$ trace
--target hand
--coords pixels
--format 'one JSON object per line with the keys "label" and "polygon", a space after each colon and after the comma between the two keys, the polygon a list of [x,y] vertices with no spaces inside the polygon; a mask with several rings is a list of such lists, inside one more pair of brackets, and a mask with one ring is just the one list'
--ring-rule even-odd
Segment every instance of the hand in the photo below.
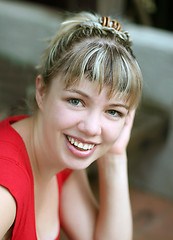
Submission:
{"label": "hand", "polygon": [[[113,165],[119,164],[120,162],[123,163],[127,163],[126,149],[129,141],[133,124],[135,113],[135,109],[132,110],[131,109],[126,117],[124,125],[120,134],[118,138],[113,145],[106,154],[99,158],[97,162],[98,166],[102,167],[100,168],[102,169],[106,169],[106,167],[110,166],[113,170]],[[118,161],[115,161],[116,160]]]}
{"label": "hand", "polygon": [[123,128],[118,138],[114,144],[109,151],[109,153],[114,153],[112,154],[120,155],[126,152],[126,149],[130,138],[131,132],[131,131],[133,124],[135,113],[135,109],[130,111],[129,111],[128,115],[126,117],[125,123]]}

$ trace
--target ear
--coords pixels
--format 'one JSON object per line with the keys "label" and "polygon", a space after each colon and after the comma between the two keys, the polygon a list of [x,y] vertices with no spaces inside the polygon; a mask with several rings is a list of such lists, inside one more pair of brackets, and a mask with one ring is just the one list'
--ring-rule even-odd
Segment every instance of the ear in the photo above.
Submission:
{"label": "ear", "polygon": [[41,75],[38,75],[36,79],[36,101],[39,108],[40,109],[44,108],[43,107],[43,104],[44,98],[46,94],[46,88],[45,84]]}

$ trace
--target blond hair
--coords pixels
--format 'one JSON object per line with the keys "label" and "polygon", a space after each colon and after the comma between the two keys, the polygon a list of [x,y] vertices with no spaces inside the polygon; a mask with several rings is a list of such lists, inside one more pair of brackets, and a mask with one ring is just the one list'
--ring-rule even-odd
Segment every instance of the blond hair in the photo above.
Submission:
{"label": "blond hair", "polygon": [[127,32],[119,31],[110,27],[102,26],[99,15],[86,12],[80,12],[62,22],[58,30],[55,35],[51,40],[49,46],[44,53],[39,69],[45,83],[49,86],[52,79],[60,72],[63,76],[63,80],[65,81],[66,87],[75,83],[81,80],[85,77],[91,81],[98,83],[100,91],[102,90],[105,85],[110,87],[109,97],[116,95],[124,99],[129,102],[129,107],[131,108],[136,107],[140,100],[142,88],[142,77],[140,69],[131,49],[131,42]]}

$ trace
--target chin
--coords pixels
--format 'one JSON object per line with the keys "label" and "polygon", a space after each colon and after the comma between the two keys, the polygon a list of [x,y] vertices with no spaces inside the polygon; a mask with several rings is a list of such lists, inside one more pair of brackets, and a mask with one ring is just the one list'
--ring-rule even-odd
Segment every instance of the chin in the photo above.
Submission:
{"label": "chin", "polygon": [[94,161],[81,159],[77,160],[79,159],[74,159],[76,160],[71,160],[70,162],[66,163],[66,168],[69,168],[73,170],[83,170],[89,167]]}

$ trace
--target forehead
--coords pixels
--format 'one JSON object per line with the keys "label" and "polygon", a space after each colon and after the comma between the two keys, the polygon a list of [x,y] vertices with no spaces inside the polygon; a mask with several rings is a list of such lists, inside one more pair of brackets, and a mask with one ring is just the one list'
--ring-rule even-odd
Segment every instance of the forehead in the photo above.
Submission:
{"label": "forehead", "polygon": [[110,89],[111,87],[104,84],[102,89],[101,90],[98,82],[96,82],[92,81],[86,78],[82,78],[84,79],[75,82],[69,86],[64,88],[66,89],[65,90],[78,93],[82,95],[84,94],[85,95],[89,97],[93,97],[96,96],[106,100],[106,101],[113,102],[117,102],[127,105],[127,109],[128,107],[128,103],[126,102],[124,97],[120,97],[120,96],[119,92],[115,93],[114,95],[110,96]]}
{"label": "forehead", "polygon": [[102,88],[99,82],[96,82],[91,80],[87,78],[77,79],[72,79],[72,81],[70,81],[70,84],[65,81],[64,78],[63,74],[58,74],[52,79],[52,83],[50,86],[49,90],[51,89],[57,93],[55,94],[61,94],[62,91],[66,90],[70,92],[77,93],[86,93],[83,95],[87,95],[92,97],[97,96],[102,102],[104,98],[104,100],[110,103],[111,102],[116,102],[120,103],[124,105],[129,109],[131,108],[130,105],[129,101],[127,101],[126,94],[121,94],[121,92],[117,90],[111,95],[110,96],[111,86],[109,85],[103,84]]}

